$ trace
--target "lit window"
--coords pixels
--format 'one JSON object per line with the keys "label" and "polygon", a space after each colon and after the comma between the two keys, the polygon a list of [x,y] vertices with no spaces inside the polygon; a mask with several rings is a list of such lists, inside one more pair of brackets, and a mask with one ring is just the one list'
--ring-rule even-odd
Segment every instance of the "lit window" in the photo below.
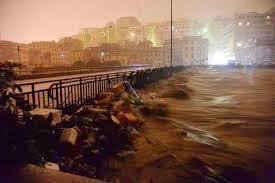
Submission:
{"label": "lit window", "polygon": [[247,26],[250,26],[250,22],[247,22]]}
{"label": "lit window", "polygon": [[238,25],[241,26],[244,24],[241,22],[239,22]]}

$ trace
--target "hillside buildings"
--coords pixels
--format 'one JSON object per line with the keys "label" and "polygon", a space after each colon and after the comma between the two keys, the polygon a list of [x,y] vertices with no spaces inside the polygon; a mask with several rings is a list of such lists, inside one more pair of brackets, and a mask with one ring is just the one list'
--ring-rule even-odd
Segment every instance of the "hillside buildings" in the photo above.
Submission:
{"label": "hillside buildings", "polygon": [[[265,13],[259,13],[253,12],[238,14],[235,15],[232,22],[226,26],[224,32],[223,45],[223,49],[224,53],[227,58],[231,58],[231,63],[239,65],[262,64],[269,64],[275,62],[274,57],[270,54],[265,50],[273,50],[275,42],[275,12],[273,8]],[[266,58],[261,60],[257,55],[261,54],[263,58]],[[249,49],[251,53],[247,55]],[[262,55],[262,54],[268,53],[267,55]],[[254,55],[254,57],[250,56]]]}
{"label": "hillside buildings", "polygon": [[[157,66],[166,66],[170,65],[171,59],[171,28],[170,22],[154,22],[143,25],[136,17],[122,17],[113,22],[107,23],[104,27],[98,28],[81,28],[78,34],[62,38],[57,41],[43,41],[26,44],[22,44],[5,41],[0,41],[0,60],[18,62],[30,67],[40,67],[69,66],[78,61],[100,63],[106,63],[115,61],[121,64],[147,64]],[[212,21],[204,23],[194,20],[179,19],[174,21],[172,26],[173,36],[173,65],[206,65],[213,59],[211,55],[219,54],[218,61],[223,59],[235,64],[269,64],[274,63],[275,21],[274,7],[265,13],[258,13],[254,12],[237,14],[233,17],[216,17]]]}

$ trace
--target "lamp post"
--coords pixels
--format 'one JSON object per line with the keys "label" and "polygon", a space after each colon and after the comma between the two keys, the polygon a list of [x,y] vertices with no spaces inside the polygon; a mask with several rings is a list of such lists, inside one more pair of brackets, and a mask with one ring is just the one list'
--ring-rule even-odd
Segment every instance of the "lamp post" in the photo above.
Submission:
{"label": "lamp post", "polygon": [[171,38],[170,52],[171,56],[170,57],[170,66],[172,69],[173,63],[173,0],[171,0],[171,6],[170,4],[171,8],[171,15],[170,19],[171,17],[170,24]]}

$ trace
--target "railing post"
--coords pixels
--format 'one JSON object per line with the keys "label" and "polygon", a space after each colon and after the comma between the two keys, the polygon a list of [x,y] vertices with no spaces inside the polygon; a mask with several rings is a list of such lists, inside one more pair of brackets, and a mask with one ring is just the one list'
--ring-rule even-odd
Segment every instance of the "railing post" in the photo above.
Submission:
{"label": "railing post", "polygon": [[34,83],[31,84],[32,92],[32,104],[35,109],[36,102],[35,97],[35,88]]}
{"label": "railing post", "polygon": [[[63,99],[62,86],[62,80],[59,81],[60,91],[60,105],[62,109],[63,107]],[[66,100],[66,99],[65,98],[65,100]]]}
{"label": "railing post", "polygon": [[95,96],[97,96],[98,92],[97,94],[98,89],[97,76],[95,76]]}
{"label": "railing post", "polygon": [[108,88],[111,88],[111,82],[109,78],[109,74],[107,74],[107,78]]}
{"label": "railing post", "polygon": [[59,97],[58,86],[58,82],[56,85],[56,105],[57,105],[56,107],[58,110],[59,106]]}
{"label": "railing post", "polygon": [[80,77],[80,100],[81,106],[83,101],[81,100],[83,100],[82,89],[82,77]]}

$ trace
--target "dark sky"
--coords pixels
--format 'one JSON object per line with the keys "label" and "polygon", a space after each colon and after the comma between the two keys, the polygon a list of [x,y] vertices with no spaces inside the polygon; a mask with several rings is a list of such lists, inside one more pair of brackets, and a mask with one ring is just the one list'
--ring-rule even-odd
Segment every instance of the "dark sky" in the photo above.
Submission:
{"label": "dark sky", "polygon": [[[115,20],[118,17],[131,15],[137,17],[144,22],[165,20],[169,19],[170,13],[170,0],[0,0],[0,39],[22,42],[28,42],[38,40],[52,40],[62,36],[74,34],[82,27],[90,27],[103,26],[106,22]],[[210,18],[217,15],[231,15],[236,12],[257,11],[262,12],[274,6],[274,1],[270,0],[173,0],[175,8],[174,13],[175,18]]]}

